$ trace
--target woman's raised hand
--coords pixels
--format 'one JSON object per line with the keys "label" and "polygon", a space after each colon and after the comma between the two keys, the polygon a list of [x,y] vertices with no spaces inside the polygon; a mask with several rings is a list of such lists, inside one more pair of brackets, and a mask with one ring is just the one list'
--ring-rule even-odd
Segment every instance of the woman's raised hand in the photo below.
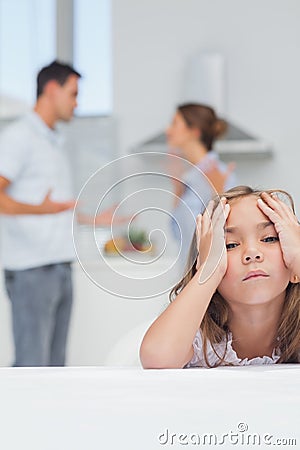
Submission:
{"label": "woman's raised hand", "polygon": [[236,164],[234,162],[230,162],[227,166],[225,172],[220,170],[219,165],[218,167],[217,161],[211,161],[209,166],[204,172],[206,176],[209,180],[218,194],[220,194],[225,191],[225,189],[226,183],[229,178],[235,169],[236,168]]}
{"label": "woman's raised hand", "polygon": [[300,226],[296,217],[291,208],[278,198],[276,194],[261,193],[261,199],[258,199],[258,205],[261,210],[274,224],[275,229],[278,234],[279,239],[283,255],[285,265],[296,275],[300,278]]}
{"label": "woman's raised hand", "polygon": [[214,210],[214,200],[210,201],[204,213],[197,216],[197,224],[196,228],[197,240],[197,245],[198,255],[196,268],[200,272],[199,283],[204,283],[214,274],[216,274],[218,281],[217,286],[222,279],[227,269],[227,255],[224,234],[224,226],[230,210],[230,207],[225,198],[222,198]]}

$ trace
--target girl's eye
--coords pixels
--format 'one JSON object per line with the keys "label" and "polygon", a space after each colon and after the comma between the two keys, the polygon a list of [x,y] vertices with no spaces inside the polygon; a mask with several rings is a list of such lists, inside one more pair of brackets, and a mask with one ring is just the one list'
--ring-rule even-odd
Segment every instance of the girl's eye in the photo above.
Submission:
{"label": "girl's eye", "polygon": [[261,240],[264,242],[275,242],[279,241],[279,238],[276,236],[271,236],[267,237]]}
{"label": "girl's eye", "polygon": [[229,250],[234,248],[237,247],[238,244],[236,243],[230,243],[226,244],[226,249]]}

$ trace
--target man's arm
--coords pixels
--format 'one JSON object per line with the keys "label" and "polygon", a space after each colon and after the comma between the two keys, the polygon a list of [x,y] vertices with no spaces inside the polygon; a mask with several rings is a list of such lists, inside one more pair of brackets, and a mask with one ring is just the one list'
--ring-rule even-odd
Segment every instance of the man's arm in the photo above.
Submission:
{"label": "man's arm", "polygon": [[116,214],[116,212],[118,205],[116,204],[94,216],[86,214],[79,212],[77,214],[77,220],[79,224],[84,225],[89,225],[103,227],[109,227],[113,225],[117,225],[121,224],[128,223],[132,220],[132,215],[126,215],[128,216],[120,215]]}
{"label": "man's arm", "polygon": [[0,176],[0,214],[10,215],[35,214],[53,214],[61,212],[66,210],[73,209],[75,205],[75,201],[61,202],[53,202],[50,198],[51,192],[49,191],[42,202],[37,205],[29,204],[16,201],[7,194],[6,190],[11,182],[4,177]]}

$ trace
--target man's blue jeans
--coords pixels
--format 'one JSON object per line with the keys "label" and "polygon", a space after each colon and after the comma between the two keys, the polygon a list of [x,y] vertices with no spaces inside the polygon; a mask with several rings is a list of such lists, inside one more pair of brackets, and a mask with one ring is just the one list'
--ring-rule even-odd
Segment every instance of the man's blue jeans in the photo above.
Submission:
{"label": "man's blue jeans", "polygon": [[65,362],[65,352],[72,305],[72,286],[71,263],[60,263],[24,270],[5,270],[5,282],[8,295],[11,301],[14,339],[15,347],[15,361],[14,366],[63,366]]}

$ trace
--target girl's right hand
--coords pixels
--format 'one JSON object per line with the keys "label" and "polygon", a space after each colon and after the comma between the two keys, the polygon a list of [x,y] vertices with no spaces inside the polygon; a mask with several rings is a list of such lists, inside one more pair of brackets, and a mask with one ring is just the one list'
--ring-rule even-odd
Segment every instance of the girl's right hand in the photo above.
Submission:
{"label": "girl's right hand", "polygon": [[214,211],[214,200],[210,201],[204,213],[197,216],[197,224],[196,228],[198,257],[196,267],[199,272],[200,272],[199,283],[204,283],[214,274],[217,276],[217,285],[219,284],[226,272],[227,268],[227,254],[224,235],[224,226],[230,211],[230,207],[223,196]]}

